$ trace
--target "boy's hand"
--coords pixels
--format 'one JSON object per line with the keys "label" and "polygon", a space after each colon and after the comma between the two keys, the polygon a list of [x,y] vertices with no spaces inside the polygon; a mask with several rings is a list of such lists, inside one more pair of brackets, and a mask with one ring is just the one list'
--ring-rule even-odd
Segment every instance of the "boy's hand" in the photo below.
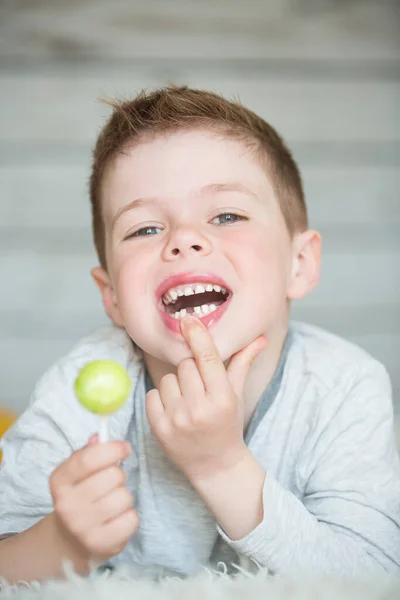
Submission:
{"label": "boy's hand", "polygon": [[134,533],[138,525],[138,516],[132,505],[132,497],[125,485],[125,475],[118,463],[128,457],[131,451],[127,442],[115,441],[97,445],[91,437],[89,445],[75,452],[53,472],[50,478],[50,488],[54,503],[54,513],[61,532],[67,542],[75,547],[80,558],[104,561],[120,552],[126,545],[130,536]]}
{"label": "boy's hand", "polygon": [[185,475],[190,480],[206,477],[216,471],[228,469],[239,463],[247,452],[243,437],[244,411],[242,396],[248,371],[253,360],[266,345],[266,339],[261,336],[233,356],[226,370],[207,328],[196,317],[185,317],[181,323],[182,334],[192,351],[194,358],[186,359],[179,364],[177,374],[168,374],[161,379],[159,390],[155,389],[148,392],[146,399],[146,411],[152,432],[160,442],[166,454]]}

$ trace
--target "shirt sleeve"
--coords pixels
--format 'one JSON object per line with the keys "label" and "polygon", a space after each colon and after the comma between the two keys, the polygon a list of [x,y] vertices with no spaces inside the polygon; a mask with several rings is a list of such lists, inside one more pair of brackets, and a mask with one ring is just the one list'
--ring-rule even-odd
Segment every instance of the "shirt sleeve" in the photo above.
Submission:
{"label": "shirt sleeve", "polygon": [[77,449],[77,441],[82,433],[82,411],[75,399],[71,397],[72,393],[61,369],[55,366],[44,375],[35,388],[30,404],[26,410],[6,433],[0,441],[3,458],[0,464],[0,534],[17,533],[25,530],[50,513],[53,509],[52,499],[49,487],[49,478],[54,469],[69,457],[72,452]]}
{"label": "shirt sleeve", "polygon": [[263,522],[242,540],[232,541],[219,526],[220,536],[237,552],[250,557],[273,572],[300,570],[338,574],[345,576],[381,571],[400,574],[400,463],[395,441],[390,380],[384,368],[380,364],[376,371],[360,376],[344,399],[337,400],[338,389],[330,393],[323,401],[338,406],[329,422],[309,436],[298,461],[298,471],[305,477],[304,496],[300,499],[267,474],[263,489]]}

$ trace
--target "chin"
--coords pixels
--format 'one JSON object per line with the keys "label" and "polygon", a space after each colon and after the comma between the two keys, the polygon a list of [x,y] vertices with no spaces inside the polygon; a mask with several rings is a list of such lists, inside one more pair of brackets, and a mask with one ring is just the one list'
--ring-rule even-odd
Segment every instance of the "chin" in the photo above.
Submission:
{"label": "chin", "polygon": [[232,334],[223,336],[221,340],[215,340],[215,343],[219,352],[219,354],[223,362],[227,361],[235,354],[241,350],[252,341],[256,336],[250,340],[248,337],[248,333],[240,335],[240,332],[235,331],[232,336]]}

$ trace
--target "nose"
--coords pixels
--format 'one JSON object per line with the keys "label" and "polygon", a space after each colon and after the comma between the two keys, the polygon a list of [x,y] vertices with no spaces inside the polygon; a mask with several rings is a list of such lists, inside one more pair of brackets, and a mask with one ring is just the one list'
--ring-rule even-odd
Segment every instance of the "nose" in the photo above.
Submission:
{"label": "nose", "polygon": [[212,245],[209,239],[195,228],[186,226],[175,230],[170,236],[168,241],[163,250],[163,258],[167,261],[172,261],[181,258],[188,258],[206,256],[210,254],[212,250]]}

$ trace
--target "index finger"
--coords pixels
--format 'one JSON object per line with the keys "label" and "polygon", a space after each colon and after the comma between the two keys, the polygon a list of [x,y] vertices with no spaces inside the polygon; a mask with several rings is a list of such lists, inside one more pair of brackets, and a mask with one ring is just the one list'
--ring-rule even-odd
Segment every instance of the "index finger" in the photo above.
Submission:
{"label": "index finger", "polygon": [[220,393],[226,391],[229,387],[229,383],[225,367],[212,338],[209,332],[200,320],[192,316],[185,316],[181,322],[181,327],[182,335],[192,351],[195,360],[206,390],[210,393]]}
{"label": "index finger", "polygon": [[130,446],[127,442],[119,441],[111,441],[109,442],[87,446],[75,452],[63,463],[59,466],[54,474],[53,483],[56,487],[67,487],[75,485],[92,475],[109,467],[127,458],[131,452]]}

